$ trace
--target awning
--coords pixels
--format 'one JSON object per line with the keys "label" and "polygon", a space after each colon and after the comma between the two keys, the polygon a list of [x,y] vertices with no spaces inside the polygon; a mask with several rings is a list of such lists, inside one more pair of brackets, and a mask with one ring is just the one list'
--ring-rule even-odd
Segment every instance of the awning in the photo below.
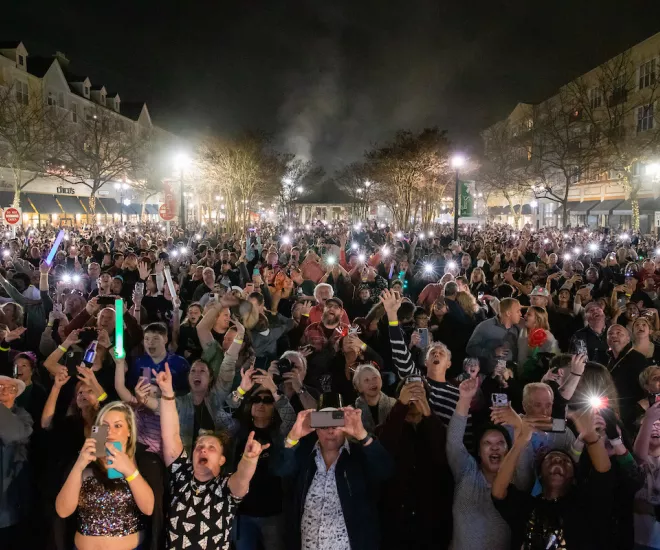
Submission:
{"label": "awning", "polygon": [[34,208],[40,215],[61,214],[62,212],[53,195],[30,193],[26,193],[25,196],[33,206]]}
{"label": "awning", "polygon": [[490,215],[495,216],[497,216],[502,215],[505,207],[499,206],[495,206],[489,208]]}
{"label": "awning", "polygon": [[62,195],[57,195],[57,200],[60,204],[65,213],[70,214],[84,214],[86,213],[80,201],[86,201],[86,206],[88,203],[88,197],[81,197]]}
{"label": "awning", "polygon": [[567,206],[571,214],[579,214],[583,213],[585,214],[589,212],[592,208],[600,203],[600,201],[592,200],[594,201],[569,202]]}
{"label": "awning", "polygon": [[123,207],[123,213],[126,215],[140,215],[141,213],[141,206],[140,204],[130,203],[132,204],[120,206],[120,211],[121,211]]}
{"label": "awning", "polygon": [[[2,208],[6,208],[12,205],[14,198],[14,193],[7,191],[0,191],[0,205]],[[21,204],[26,200],[22,194],[21,199]]]}
{"label": "awning", "polygon": [[147,204],[146,207],[146,213],[152,215],[157,215],[159,210],[159,209],[158,205],[151,204]]}
{"label": "awning", "polygon": [[603,201],[596,205],[590,212],[591,215],[610,215],[615,207],[619,206],[624,201],[620,199],[615,199],[613,200],[609,200]]}
{"label": "awning", "polygon": [[[651,197],[647,198],[642,198],[638,199],[639,211],[655,211],[658,206],[658,201]],[[632,205],[630,200],[626,200],[615,208],[612,213],[614,215],[632,215]]]}
{"label": "awning", "polygon": [[[101,204],[103,209],[109,214],[120,214],[119,205],[116,200],[108,198],[102,198],[104,199],[97,198],[97,202]],[[104,213],[97,207],[96,209],[97,213]]]}
{"label": "awning", "polygon": [[530,204],[524,204],[523,206],[522,204],[521,214],[526,215],[530,215],[533,213],[532,208]]}
{"label": "awning", "polygon": [[[522,205],[516,204],[518,205],[514,205],[514,209],[519,211],[520,214],[525,215],[532,215],[532,207],[528,204]],[[510,205],[506,205],[508,206],[503,207],[502,215],[513,215],[513,213]]]}

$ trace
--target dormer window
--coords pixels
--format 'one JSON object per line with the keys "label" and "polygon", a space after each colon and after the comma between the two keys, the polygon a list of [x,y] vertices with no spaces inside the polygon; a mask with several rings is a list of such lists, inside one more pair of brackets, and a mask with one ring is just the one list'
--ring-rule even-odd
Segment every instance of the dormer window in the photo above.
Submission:
{"label": "dormer window", "polygon": [[18,54],[18,65],[21,67],[25,67],[25,56]]}
{"label": "dormer window", "polygon": [[100,103],[103,105],[107,104],[106,103],[106,96],[103,94],[101,94],[100,97]]}
{"label": "dormer window", "polygon": [[88,86],[84,86],[83,89],[83,94],[85,97],[89,97],[90,93],[90,87]]}
{"label": "dormer window", "polygon": [[114,106],[115,111],[119,112],[120,104],[118,99],[115,99]]}

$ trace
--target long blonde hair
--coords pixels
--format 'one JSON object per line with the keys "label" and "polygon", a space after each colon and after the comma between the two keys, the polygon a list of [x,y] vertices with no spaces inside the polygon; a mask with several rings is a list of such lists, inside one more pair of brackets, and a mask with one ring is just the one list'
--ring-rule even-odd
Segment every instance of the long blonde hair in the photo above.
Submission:
{"label": "long blonde hair", "polygon": [[135,416],[133,409],[125,403],[120,401],[114,401],[104,406],[98,413],[95,424],[97,426],[101,426],[106,415],[111,412],[116,411],[121,412],[125,418],[129,428],[129,436],[124,451],[128,456],[132,458],[135,456],[137,441],[137,428]]}
{"label": "long blonde hair", "polygon": [[535,320],[536,328],[541,328],[548,331],[550,330],[547,311],[543,308],[538,306],[530,306],[527,312],[533,311],[535,315]]}
{"label": "long blonde hair", "polygon": [[456,296],[456,302],[461,308],[468,316],[473,317],[475,314],[477,303],[473,295],[470,293],[463,291],[459,291]]}

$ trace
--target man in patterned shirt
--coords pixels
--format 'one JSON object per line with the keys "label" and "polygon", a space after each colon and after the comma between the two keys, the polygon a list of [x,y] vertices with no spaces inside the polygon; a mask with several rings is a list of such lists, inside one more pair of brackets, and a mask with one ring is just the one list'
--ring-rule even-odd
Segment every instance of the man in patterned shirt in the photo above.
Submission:
{"label": "man in patterned shirt", "polygon": [[188,549],[193,550],[229,549],[230,533],[237,504],[247,494],[250,482],[255,472],[260,453],[268,447],[254,440],[254,432],[250,433],[240,462],[235,473],[230,476],[221,474],[221,468],[226,462],[224,441],[217,435],[205,435],[197,439],[191,460],[184,449],[179,430],[179,422],[169,366],[166,362],[164,372],[154,373],[161,392],[160,414],[164,460],[170,471],[170,488],[171,498],[168,517],[169,521],[166,546],[168,550]]}
{"label": "man in patterned shirt", "polygon": [[[376,550],[379,546],[379,533],[376,508],[377,488],[383,480],[389,477],[393,470],[392,458],[377,440],[364,429],[361,418],[361,410],[344,407],[345,426],[313,429],[311,425],[311,410],[300,411],[296,422],[286,438],[284,446],[276,451],[271,468],[276,475],[294,478],[293,501],[289,516],[286,546],[288,550]],[[349,443],[347,436],[352,437],[354,441]]]}

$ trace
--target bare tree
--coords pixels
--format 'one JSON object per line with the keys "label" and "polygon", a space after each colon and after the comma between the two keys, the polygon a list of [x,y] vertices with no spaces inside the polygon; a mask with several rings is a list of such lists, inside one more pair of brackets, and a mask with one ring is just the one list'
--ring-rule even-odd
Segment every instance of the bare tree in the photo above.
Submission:
{"label": "bare tree", "polygon": [[514,218],[515,225],[519,228],[522,211],[522,203],[530,191],[530,184],[526,173],[532,158],[532,149],[531,134],[520,126],[514,127],[510,121],[503,121],[485,130],[482,134],[484,141],[485,151],[477,177],[478,184],[483,193],[495,193],[500,194],[507,200]]}
{"label": "bare tree", "polygon": [[39,94],[30,94],[18,83],[4,87],[0,86],[0,162],[10,168],[13,178],[14,195],[13,206],[19,208],[21,192],[28,184],[46,173],[46,165],[45,161],[47,153],[52,147],[54,134],[52,129],[64,122],[69,113],[57,107],[45,105]]}
{"label": "bare tree", "polygon": [[54,128],[57,148],[56,153],[56,165],[63,166],[53,174],[70,184],[87,186],[90,190],[89,204],[91,211],[95,212],[96,194],[106,183],[122,179],[132,173],[139,162],[145,142],[133,123],[107,109],[95,105],[87,110],[77,123],[63,124]]}
{"label": "bare tree", "polygon": [[[450,144],[445,131],[441,131],[437,128],[427,128],[416,134],[409,131],[398,131],[393,141],[376,148],[366,153],[366,162],[373,181],[378,182],[379,197],[391,211],[397,226],[401,228],[410,227],[420,206],[420,190],[426,184],[433,185],[441,180],[444,175],[449,173],[449,160]],[[439,202],[441,196],[437,195],[435,201]]]}
{"label": "bare tree", "polygon": [[312,161],[307,161],[296,158],[290,154],[277,154],[276,160],[279,165],[280,169],[275,168],[271,171],[274,179],[273,183],[275,187],[280,206],[289,224],[292,223],[293,211],[297,201],[309,194],[311,190],[317,186],[324,176],[325,172],[322,167],[314,165]]}
{"label": "bare tree", "polygon": [[336,172],[333,178],[334,185],[352,199],[354,212],[357,219],[361,220],[367,218],[369,209],[372,202],[382,188],[382,184],[377,181],[370,179],[370,166],[362,162],[355,162]]}
{"label": "bare tree", "polygon": [[141,207],[141,216],[144,218],[147,201],[162,191],[164,179],[171,175],[169,156],[172,146],[160,135],[153,129],[141,135],[142,143],[129,174],[131,181],[131,188],[137,192],[140,197]]}
{"label": "bare tree", "polygon": [[577,106],[577,111],[590,125],[590,133],[599,150],[598,161],[600,170],[610,172],[610,179],[618,178],[629,196],[632,206],[632,228],[639,231],[639,212],[638,195],[642,185],[642,175],[635,172],[636,167],[651,160],[657,154],[660,143],[660,121],[656,104],[660,90],[660,81],[657,76],[658,64],[654,58],[638,67],[629,50],[617,56],[586,75],[566,85],[566,90]]}
{"label": "bare tree", "polygon": [[599,162],[599,150],[589,122],[583,114],[580,103],[565,89],[561,89],[558,94],[534,108],[533,125],[531,129],[533,145],[531,162],[526,166],[526,172],[533,184],[532,189],[536,198],[546,198],[561,205],[563,225],[568,225],[568,203],[570,190],[577,184],[590,178]]}

